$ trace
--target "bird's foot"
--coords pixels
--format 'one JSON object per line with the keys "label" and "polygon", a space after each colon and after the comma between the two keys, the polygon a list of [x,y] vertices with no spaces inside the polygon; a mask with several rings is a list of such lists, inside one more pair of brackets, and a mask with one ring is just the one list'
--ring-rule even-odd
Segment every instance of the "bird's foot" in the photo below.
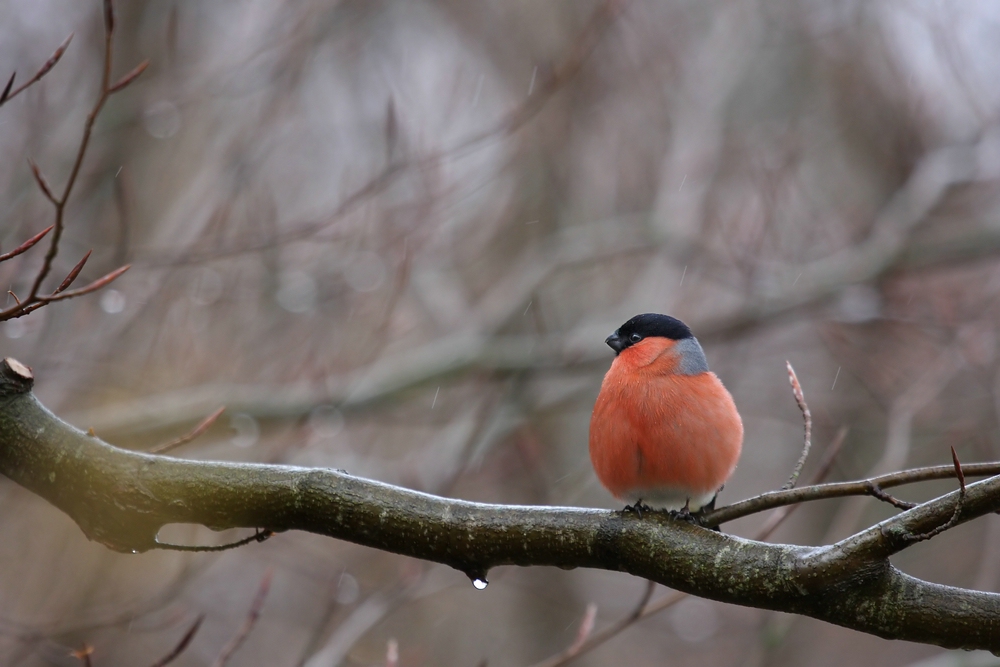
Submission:
{"label": "bird's foot", "polygon": [[643,512],[653,512],[652,508],[647,505],[640,500],[636,501],[633,505],[627,505],[622,509],[623,514],[634,512],[640,520],[642,518]]}
{"label": "bird's foot", "polygon": [[684,507],[678,510],[670,510],[669,515],[674,519],[684,521],[696,526],[709,528],[717,532],[722,532],[718,526],[706,526],[703,520],[704,515],[709,511],[714,509],[715,497],[711,501],[694,512],[690,512],[689,503],[685,503]]}
{"label": "bird's foot", "polygon": [[701,525],[698,513],[693,513],[689,510],[687,504],[684,507],[678,510],[669,510],[669,516],[674,519],[684,521],[696,525]]}

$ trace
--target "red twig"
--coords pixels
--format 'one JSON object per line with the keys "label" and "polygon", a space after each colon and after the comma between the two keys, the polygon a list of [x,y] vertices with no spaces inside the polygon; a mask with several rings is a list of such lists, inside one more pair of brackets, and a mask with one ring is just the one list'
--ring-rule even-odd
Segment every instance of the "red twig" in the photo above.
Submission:
{"label": "red twig", "polygon": [[41,172],[37,164],[29,158],[28,159],[29,164],[36,182],[48,200],[52,203],[58,205],[58,201],[53,194],[50,186],[47,180]]}
{"label": "red twig", "polygon": [[125,265],[81,288],[60,293],[55,292],[47,296],[35,297],[33,301],[23,303],[18,301],[17,305],[6,310],[0,311],[0,321],[18,318],[28,314],[50,303],[75,298],[98,290],[108,285],[129,269],[132,265]]}
{"label": "red twig", "polygon": [[[41,266],[34,278],[28,296],[13,307],[0,312],[0,321],[21,317],[52,302],[76,297],[101,289],[122,274],[128,267],[121,267],[81,289],[66,291],[78,276],[89,256],[89,252],[70,272],[58,287],[50,295],[41,296],[42,285],[52,270],[54,261],[59,252],[59,244],[63,233],[66,207],[80,173],[97,117],[112,94],[126,87],[147,68],[148,61],[143,62],[112,85],[111,78],[115,19],[112,0],[103,0],[103,12],[105,27],[104,54],[100,93],[85,122],[83,133],[70,173],[61,193],[57,196],[37,164],[28,160],[36,182],[44,195],[53,204],[55,211],[54,225],[40,235],[35,237],[8,255],[0,256],[0,261],[28,249],[50,230],[49,245]],[[0,105],[43,76],[59,61],[73,35],[71,35],[31,80],[16,90],[12,91],[13,77],[8,83],[0,100]]]}
{"label": "red twig", "polygon": [[259,617],[265,600],[269,591],[273,576],[273,569],[268,569],[262,579],[246,619],[237,633],[226,645],[212,664],[212,667],[223,667],[248,637]]}
{"label": "red twig", "polygon": [[0,262],[6,261],[28,250],[36,244],[54,228],[51,226],[32,237],[13,250],[7,253],[0,254]]}
{"label": "red twig", "polygon": [[136,67],[121,78],[109,88],[108,92],[111,94],[118,92],[128,86],[135,79],[145,71],[149,64],[149,59],[143,61]]}
{"label": "red twig", "polygon": [[12,74],[0,97],[0,106],[5,104],[32,85],[38,81],[50,71],[61,58],[73,37],[73,33],[71,33],[36,73],[32,78],[17,88],[12,90],[14,81],[16,76],[16,72]]}
{"label": "red twig", "polygon": [[51,296],[54,296],[64,291],[71,286],[82,270],[92,253],[90,249],[83,257],[73,268],[58,287],[54,291]]}
{"label": "red twig", "polygon": [[575,655],[583,646],[592,633],[594,628],[597,610],[597,605],[591,601],[587,606],[576,637],[572,645],[568,649],[570,653]]}
{"label": "red twig", "polygon": [[170,652],[150,667],[164,667],[175,660],[188,646],[204,620],[205,614],[200,614],[178,643]]}
{"label": "red twig", "polygon": [[966,487],[965,476],[960,462],[957,456],[954,446],[951,446],[950,448],[957,479],[958,479],[962,493],[965,493]]}
{"label": "red twig", "polygon": [[154,447],[149,450],[150,453],[160,454],[171,450],[188,443],[201,436],[222,414],[227,406],[221,406],[197,425],[188,433],[174,440]]}

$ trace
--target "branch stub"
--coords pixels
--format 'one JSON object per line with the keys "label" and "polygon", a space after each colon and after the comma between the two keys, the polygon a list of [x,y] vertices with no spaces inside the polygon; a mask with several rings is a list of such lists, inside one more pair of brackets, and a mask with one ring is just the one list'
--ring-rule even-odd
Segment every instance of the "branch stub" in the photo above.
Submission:
{"label": "branch stub", "polygon": [[6,357],[0,365],[0,374],[2,374],[3,381],[0,385],[0,394],[6,394],[6,395],[29,392],[33,386],[34,378],[32,370],[26,365],[11,357]]}

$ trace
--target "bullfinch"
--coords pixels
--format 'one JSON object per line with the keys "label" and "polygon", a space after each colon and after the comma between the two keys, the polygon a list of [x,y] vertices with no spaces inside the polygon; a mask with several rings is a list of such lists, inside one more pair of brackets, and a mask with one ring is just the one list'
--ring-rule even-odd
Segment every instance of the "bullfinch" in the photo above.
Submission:
{"label": "bullfinch", "polygon": [[589,438],[590,459],[601,483],[616,497],[639,511],[650,508],[695,512],[713,503],[716,494],[735,469],[742,448],[743,424],[730,394],[709,367],[701,345],[684,322],[663,314],[642,314],[631,318],[605,340],[617,354],[603,381],[591,418]]}

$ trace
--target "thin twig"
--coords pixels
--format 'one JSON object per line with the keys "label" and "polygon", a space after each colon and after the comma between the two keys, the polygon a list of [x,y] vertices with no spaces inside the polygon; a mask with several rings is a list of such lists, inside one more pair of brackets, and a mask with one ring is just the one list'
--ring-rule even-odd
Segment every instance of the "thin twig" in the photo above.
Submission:
{"label": "thin twig", "polygon": [[188,433],[172,441],[155,446],[149,450],[150,453],[161,454],[193,441],[204,433],[222,414],[225,410],[227,406],[221,406],[197,425]]}
{"label": "thin twig", "polygon": [[60,59],[66,50],[75,33],[71,33],[36,73],[32,78],[17,88],[12,90],[13,84],[15,79],[16,73],[12,74],[0,97],[0,106],[5,104],[32,85],[38,81],[50,71]]}
{"label": "thin twig", "polygon": [[82,270],[92,253],[90,249],[83,257],[70,271],[61,283],[53,292],[51,296],[54,296],[64,291],[71,286]]}
{"label": "thin twig", "polygon": [[164,550],[188,552],[219,552],[238,548],[255,542],[259,543],[265,541],[274,535],[274,531],[267,529],[262,530],[256,529],[255,534],[237,541],[221,545],[212,546],[188,545],[179,545],[157,541],[156,548]]}
{"label": "thin twig", "polygon": [[584,616],[580,624],[575,640],[568,650],[573,653],[577,652],[583,645],[593,632],[597,611],[597,605],[591,601],[586,608]]}
{"label": "thin twig", "polygon": [[55,197],[47,180],[35,162],[28,157],[28,162],[37,184],[47,199],[54,205],[58,205],[58,201]]}
{"label": "thin twig", "polygon": [[795,487],[799,476],[809,454],[811,445],[812,417],[797,376],[790,362],[786,360],[786,365],[794,398],[803,416],[804,428],[804,440],[801,455],[794,468],[792,474],[781,490],[791,489]]}
{"label": "thin twig", "polygon": [[212,664],[212,667],[223,667],[244,642],[252,631],[260,615],[265,600],[269,591],[273,576],[273,569],[269,568],[264,575],[245,621],[237,633],[225,646]]}
{"label": "thin twig", "polygon": [[[648,581],[646,589],[637,604],[629,614],[611,626],[598,633],[579,641],[580,632],[575,642],[558,653],[532,666],[533,667],[560,667],[578,656],[588,652],[615,636],[641,618],[656,586],[655,582]],[[581,632],[585,624],[581,623]],[[584,621],[588,620],[585,613]],[[596,615],[596,605],[593,611]]]}
{"label": "thin twig", "polygon": [[[841,426],[828,447],[816,473],[810,483],[815,483],[821,481],[827,477],[845,441],[849,430],[847,426]],[[768,519],[754,538],[759,541],[767,540],[773,533],[788,517],[802,505],[796,504],[781,508]]]}
{"label": "thin twig", "polygon": [[8,253],[0,254],[0,262],[6,261],[16,256],[21,254],[31,248],[54,228],[51,226],[32,237],[13,250],[9,251]]}
{"label": "thin twig", "polygon": [[867,490],[869,495],[883,502],[890,504],[899,509],[906,510],[916,507],[916,503],[901,500],[884,491],[878,484],[871,483]]}
{"label": "thin twig", "polygon": [[164,667],[175,660],[188,646],[197,632],[205,618],[205,614],[200,614],[178,643],[169,653],[159,660],[150,667]]}
{"label": "thin twig", "polygon": [[910,543],[914,543],[928,540],[949,529],[956,525],[960,517],[965,502],[966,494],[965,473],[954,448],[952,445],[951,452],[955,473],[960,485],[960,492],[955,504],[954,510],[948,521],[927,532],[913,535],[908,535],[904,538]]}
{"label": "thin twig", "polygon": [[33,284],[27,301],[31,303],[40,292],[42,283],[51,270],[53,261],[57,255],[64,226],[64,214],[67,202],[80,172],[95,122],[97,117],[110,95],[109,89],[110,75],[112,66],[113,10],[111,0],[104,1],[105,20],[105,43],[101,87],[97,101],[87,117],[82,138],[68,179],[61,195],[55,203],[55,215],[54,230],[46,256]]}
{"label": "thin twig", "polygon": [[96,280],[85,287],[60,293],[56,292],[47,296],[37,297],[31,302],[23,302],[18,301],[16,306],[0,312],[0,321],[19,318],[28,314],[50,303],[74,298],[97,291],[106,286],[130,269],[132,265],[125,265]]}
{"label": "thin twig", "polygon": [[[956,478],[957,472],[952,464],[910,469],[861,480],[813,485],[786,490],[772,491],[707,512],[701,518],[702,525],[711,527],[760,512],[802,502],[851,496],[876,496],[872,486],[881,489],[934,480]],[[980,477],[1000,474],[1000,461],[960,466],[966,477]]]}

